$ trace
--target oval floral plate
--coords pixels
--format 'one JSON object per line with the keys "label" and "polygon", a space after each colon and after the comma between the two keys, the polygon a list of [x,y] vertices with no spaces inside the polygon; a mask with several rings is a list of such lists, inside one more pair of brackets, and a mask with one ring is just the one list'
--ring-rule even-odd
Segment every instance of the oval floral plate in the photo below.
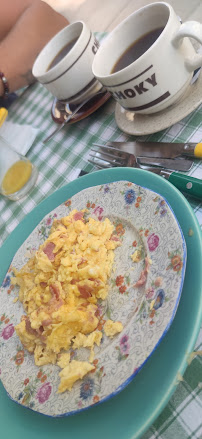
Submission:
{"label": "oval floral plate", "polygon": [[[41,413],[51,416],[62,416],[72,414],[99,402],[103,401],[121,391],[136,375],[158,345],[172,323],[179,301],[183,284],[186,262],[186,244],[179,224],[166,200],[155,192],[127,181],[120,181],[86,189],[78,193],[48,214],[32,232],[16,253],[1,289],[1,313],[0,322],[2,326],[0,351],[2,362],[1,378],[8,395],[19,403]],[[12,288],[10,281],[13,266],[19,269],[47,237],[53,220],[68,215],[73,208],[80,209],[88,208],[87,215],[100,220],[107,217],[114,223],[116,236],[122,241],[122,245],[115,250],[115,262],[109,282],[110,288],[107,300],[100,303],[99,327],[102,328],[107,319],[122,321],[124,327],[123,331],[111,340],[103,334],[103,340],[100,346],[95,348],[94,370],[81,380],[75,383],[71,392],[57,393],[60,367],[53,365],[40,367],[35,366],[33,357],[23,347],[13,328],[20,320],[23,311],[21,302],[13,303],[18,293],[17,287]],[[89,351],[83,350],[74,353],[76,360],[88,359]],[[131,256],[136,251],[137,262],[132,261]]]}

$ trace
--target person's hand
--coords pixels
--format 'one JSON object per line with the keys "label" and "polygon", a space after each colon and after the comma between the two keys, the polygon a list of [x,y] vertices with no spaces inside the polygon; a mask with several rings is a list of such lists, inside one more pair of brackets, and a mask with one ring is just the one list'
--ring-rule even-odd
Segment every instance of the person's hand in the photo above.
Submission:
{"label": "person's hand", "polygon": [[[7,81],[9,92],[13,92],[36,81],[32,74],[32,66],[37,56],[50,39],[63,28],[69,24],[68,20],[44,2],[40,0],[18,0],[15,4],[16,8],[12,8],[13,0],[1,0],[0,31],[4,28],[5,33],[0,36],[0,54],[1,66],[0,64],[1,73]],[[0,76],[0,96],[4,96],[5,89],[4,82]],[[7,21],[7,26],[4,25]]]}

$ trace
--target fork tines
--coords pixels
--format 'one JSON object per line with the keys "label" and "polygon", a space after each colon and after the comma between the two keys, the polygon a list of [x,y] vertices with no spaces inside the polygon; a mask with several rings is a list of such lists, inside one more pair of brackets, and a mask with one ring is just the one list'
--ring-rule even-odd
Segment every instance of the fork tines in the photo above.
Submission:
{"label": "fork tines", "polygon": [[97,147],[95,148],[91,148],[90,158],[88,161],[93,164],[100,168],[106,168],[120,166],[124,166],[124,165],[126,158],[126,154],[122,152],[115,148],[112,148],[104,145],[96,144],[92,144]]}

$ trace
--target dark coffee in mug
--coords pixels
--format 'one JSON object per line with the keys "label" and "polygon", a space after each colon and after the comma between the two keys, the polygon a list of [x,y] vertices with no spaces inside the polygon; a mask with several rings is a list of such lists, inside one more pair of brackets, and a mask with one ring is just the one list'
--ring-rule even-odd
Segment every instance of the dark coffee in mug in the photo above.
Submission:
{"label": "dark coffee in mug", "polygon": [[111,73],[114,73],[119,71],[123,69],[132,63],[136,60],[148,50],[154,43],[163,31],[164,27],[162,27],[153,30],[147,33],[142,36],[137,40],[130,45],[120,57],[112,68]]}
{"label": "dark coffee in mug", "polygon": [[57,64],[67,55],[75,44],[78,38],[76,38],[66,44],[56,55],[49,65],[47,69],[47,71],[48,71],[54,67]]}

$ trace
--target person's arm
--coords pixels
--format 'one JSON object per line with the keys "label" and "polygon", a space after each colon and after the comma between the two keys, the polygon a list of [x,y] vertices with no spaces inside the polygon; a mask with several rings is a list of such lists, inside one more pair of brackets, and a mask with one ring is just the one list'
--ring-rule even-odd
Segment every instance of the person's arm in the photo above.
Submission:
{"label": "person's arm", "polygon": [[[0,27],[1,31],[5,36],[0,42],[0,71],[3,72],[8,81],[10,92],[15,91],[24,86],[31,84],[35,80],[32,74],[32,66],[37,56],[48,41],[57,33],[70,23],[64,17],[57,13],[45,3],[39,0],[32,1],[30,0],[21,0],[17,2],[10,0],[1,0],[4,5],[3,9],[5,20],[2,14],[2,9],[0,16]],[[10,18],[6,20],[6,13],[9,17],[8,11],[11,11],[13,3],[18,5],[19,9],[10,14]],[[3,96],[3,85],[0,79],[0,96]],[[1,21],[9,24],[1,27]]]}

